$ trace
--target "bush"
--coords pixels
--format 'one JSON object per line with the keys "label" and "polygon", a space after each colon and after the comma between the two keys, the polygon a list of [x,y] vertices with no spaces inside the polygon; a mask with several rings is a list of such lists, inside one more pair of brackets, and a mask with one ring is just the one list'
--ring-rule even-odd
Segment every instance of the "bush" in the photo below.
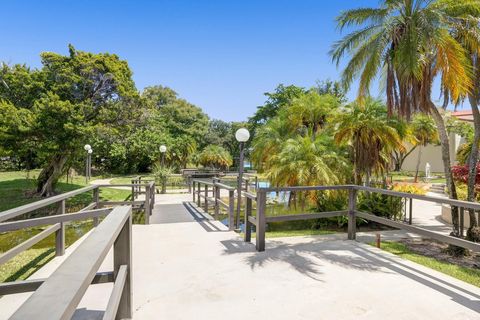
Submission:
{"label": "bush", "polygon": [[426,190],[420,187],[414,185],[408,184],[397,184],[392,187],[392,190],[399,192],[409,193],[411,194],[424,195],[426,194]]}
{"label": "bush", "polygon": [[403,203],[402,198],[382,194],[366,192],[360,194],[358,198],[358,202],[357,206],[359,210],[373,214],[385,218],[398,220],[403,217]]}
{"label": "bush", "polygon": [[[451,167],[453,177],[455,181],[465,183],[465,185],[468,181],[468,176],[469,166],[467,165],[457,165]],[[480,188],[480,162],[478,163],[477,164],[477,174],[475,180],[475,182],[476,188]]]}

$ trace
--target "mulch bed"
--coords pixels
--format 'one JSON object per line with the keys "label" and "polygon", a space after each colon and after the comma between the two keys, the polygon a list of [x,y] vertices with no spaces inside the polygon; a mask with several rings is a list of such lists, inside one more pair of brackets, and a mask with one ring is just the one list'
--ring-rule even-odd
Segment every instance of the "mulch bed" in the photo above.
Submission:
{"label": "mulch bed", "polygon": [[413,252],[425,256],[431,257],[441,261],[443,261],[461,266],[480,269],[480,254],[476,253],[472,253],[469,255],[462,257],[456,257],[449,255],[446,251],[448,244],[442,243],[434,240],[424,239],[407,239],[399,241],[405,245]]}

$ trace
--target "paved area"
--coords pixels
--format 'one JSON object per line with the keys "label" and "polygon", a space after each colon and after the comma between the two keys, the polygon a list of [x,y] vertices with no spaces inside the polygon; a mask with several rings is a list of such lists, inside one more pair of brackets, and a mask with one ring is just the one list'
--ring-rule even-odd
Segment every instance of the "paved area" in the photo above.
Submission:
{"label": "paved area", "polygon": [[[452,226],[441,219],[441,211],[442,205],[436,203],[414,199],[413,202],[412,221],[414,225],[420,226],[426,229],[444,234],[449,234],[452,230]],[[443,197],[437,193],[428,192],[427,195],[434,197]]]}
{"label": "paved area", "polygon": [[[229,231],[220,223],[212,220],[189,202],[190,195],[180,195],[173,200],[167,195],[159,195],[151,226],[135,225],[133,229],[133,243],[134,319],[384,319],[478,319],[480,311],[480,289],[359,242],[345,240],[345,235],[320,236],[267,239],[266,252],[256,253],[253,244],[243,242],[238,234]],[[91,286],[85,297],[80,304],[74,319],[101,319],[112,286],[108,284]],[[0,298],[0,319],[8,319],[9,312],[22,302],[28,294]],[[47,276],[61,262],[58,258],[41,270],[42,276]],[[110,270],[111,259],[110,255],[102,265],[102,270]]]}

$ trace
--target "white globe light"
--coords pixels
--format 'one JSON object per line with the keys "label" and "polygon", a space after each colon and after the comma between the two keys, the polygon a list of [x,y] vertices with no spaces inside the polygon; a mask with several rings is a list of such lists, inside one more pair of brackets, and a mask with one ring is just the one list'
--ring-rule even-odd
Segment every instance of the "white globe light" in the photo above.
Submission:
{"label": "white globe light", "polygon": [[164,145],[161,145],[159,148],[159,149],[161,153],[165,153],[167,149],[168,148]]}
{"label": "white globe light", "polygon": [[91,150],[91,146],[88,144],[87,143],[84,147],[84,148],[86,151]]}
{"label": "white globe light", "polygon": [[90,154],[94,153],[93,152],[93,149],[89,149],[87,152]]}
{"label": "white globe light", "polygon": [[250,136],[250,135],[249,131],[245,128],[241,128],[236,131],[235,136],[236,140],[240,142],[245,142],[249,140]]}

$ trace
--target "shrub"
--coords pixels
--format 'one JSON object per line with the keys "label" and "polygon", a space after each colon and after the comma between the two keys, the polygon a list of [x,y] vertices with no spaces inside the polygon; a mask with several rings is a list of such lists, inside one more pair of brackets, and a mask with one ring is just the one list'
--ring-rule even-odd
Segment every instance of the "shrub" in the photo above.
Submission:
{"label": "shrub", "polygon": [[[453,177],[455,181],[465,183],[465,185],[468,181],[468,176],[469,166],[467,165],[457,165],[451,167]],[[480,162],[478,163],[477,164],[477,174],[475,180],[476,188],[480,188]]]}
{"label": "shrub", "polygon": [[407,184],[397,184],[392,187],[392,190],[399,192],[409,193],[411,194],[424,195],[426,194],[426,190],[423,188],[419,187],[415,185]]}
{"label": "shrub", "polygon": [[401,219],[403,216],[403,205],[402,198],[382,194],[366,192],[360,194],[358,198],[358,203],[357,208],[361,211],[367,212],[378,216],[390,219]]}

